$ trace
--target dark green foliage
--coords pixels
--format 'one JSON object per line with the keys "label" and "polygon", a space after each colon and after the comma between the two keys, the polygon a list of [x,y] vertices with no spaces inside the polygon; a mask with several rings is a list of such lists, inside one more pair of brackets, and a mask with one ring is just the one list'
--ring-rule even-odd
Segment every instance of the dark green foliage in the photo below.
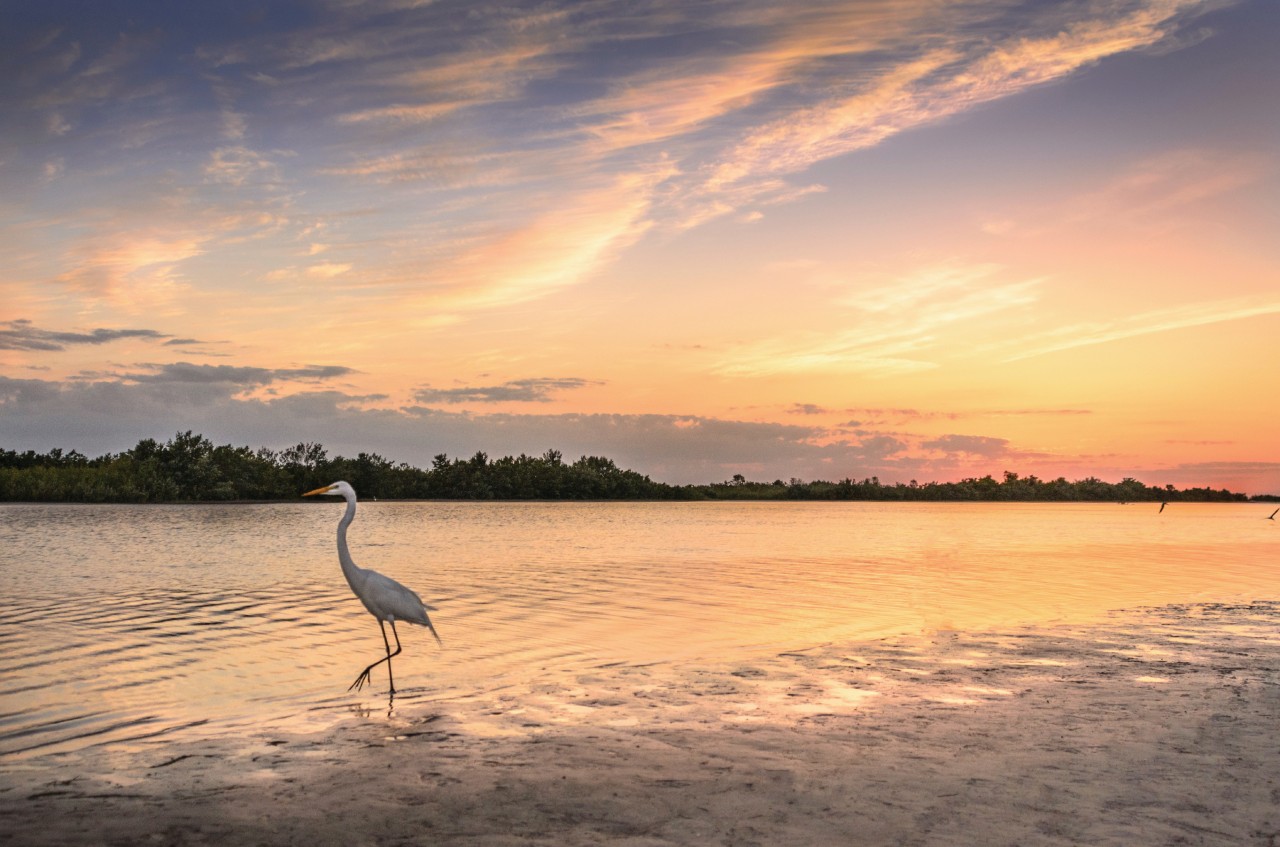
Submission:
{"label": "dark green foliage", "polygon": [[53,450],[45,454],[0,449],[0,501],[161,502],[295,499],[304,492],[344,478],[366,499],[583,500],[774,500],[977,501],[1246,501],[1248,497],[1224,489],[1152,487],[1130,478],[1112,484],[1093,478],[1070,482],[1063,478],[1047,481],[1006,471],[1002,481],[989,476],[946,483],[882,484],[875,476],[861,480],[755,483],[738,474],[727,482],[673,487],[620,467],[605,457],[584,456],[566,465],[559,451],[549,450],[538,458],[522,455],[491,460],[482,451],[465,460],[436,455],[427,471],[370,453],[330,458],[321,444],[303,443],[279,451],[214,445],[206,437],[186,431],[161,444],[152,439],[141,440],[132,450],[91,459],[76,451]]}
{"label": "dark green foliage", "polygon": [[620,469],[610,459],[586,456],[567,466],[558,451],[550,450],[537,459],[524,455],[490,461],[483,451],[466,460],[437,455],[428,471],[369,453],[331,458],[320,444],[304,443],[278,451],[214,445],[205,437],[187,431],[162,444],[146,438],[131,450],[91,460],[76,452],[22,453],[0,449],[0,501],[168,502],[295,499],[303,492],[342,478],[351,483],[364,499],[405,499],[418,498],[504,500],[553,499],[670,499],[681,496],[680,489],[654,482],[636,472]]}
{"label": "dark green foliage", "polygon": [[737,477],[729,482],[698,487],[714,499],[756,499],[900,501],[1119,502],[1242,502],[1267,498],[1202,487],[1179,490],[1170,485],[1163,487],[1148,486],[1132,478],[1126,478],[1119,483],[1108,483],[1092,477],[1071,482],[1061,477],[1051,481],[1041,480],[1034,475],[1022,478],[1016,473],[1005,471],[1003,482],[988,476],[944,483],[882,484],[875,476],[858,482],[848,478],[836,483],[823,481],[805,482],[794,478],[788,483],[777,481],[770,484],[746,482]]}

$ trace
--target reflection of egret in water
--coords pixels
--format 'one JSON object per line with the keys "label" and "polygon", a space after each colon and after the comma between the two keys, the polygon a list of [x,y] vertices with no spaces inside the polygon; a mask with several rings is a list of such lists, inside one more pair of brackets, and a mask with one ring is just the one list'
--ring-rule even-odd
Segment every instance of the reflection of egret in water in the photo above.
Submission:
{"label": "reflection of egret in water", "polygon": [[[366,702],[359,699],[348,704],[347,711],[355,717],[361,720],[368,720],[374,715],[375,709]],[[387,719],[391,719],[395,713],[395,692],[389,692],[385,715]],[[381,712],[380,708],[376,711]]]}
{"label": "reflection of egret in water", "polygon": [[[375,571],[358,567],[350,556],[345,533],[355,516],[357,498],[354,490],[346,481],[341,481],[307,492],[303,495],[336,494],[346,499],[347,508],[338,525],[337,540],[340,565],[349,585],[368,611],[377,618],[382,632],[386,656],[365,668],[348,689],[360,689],[369,680],[372,669],[385,661],[388,665],[390,693],[395,693],[391,659],[402,651],[395,625],[397,619],[428,627],[438,643],[442,643],[427,613],[435,608],[425,605],[415,592],[398,582]],[[397,646],[395,652],[391,651],[385,632],[385,623],[390,623]]]}

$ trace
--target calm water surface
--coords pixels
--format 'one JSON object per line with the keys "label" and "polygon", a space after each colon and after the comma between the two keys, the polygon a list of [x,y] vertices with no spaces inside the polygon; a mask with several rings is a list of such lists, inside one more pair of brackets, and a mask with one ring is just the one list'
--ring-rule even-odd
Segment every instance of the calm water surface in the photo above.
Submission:
{"label": "calm water surface", "polygon": [[[1280,597],[1280,523],[1264,520],[1274,506],[1173,504],[1161,516],[1156,505],[768,503],[556,503],[512,504],[363,502],[349,536],[356,561],[404,581],[440,610],[432,614],[446,647],[442,651],[419,627],[399,626],[405,653],[396,658],[398,700],[454,698],[602,665],[693,659],[729,662],[752,654],[901,632],[1084,620],[1111,609],[1192,601],[1237,601]],[[38,754],[204,733],[332,720],[387,696],[385,672],[362,695],[345,691],[360,669],[383,654],[377,625],[350,593],[338,568],[333,536],[343,505],[339,502],[259,505],[125,506],[0,504],[0,766]]]}

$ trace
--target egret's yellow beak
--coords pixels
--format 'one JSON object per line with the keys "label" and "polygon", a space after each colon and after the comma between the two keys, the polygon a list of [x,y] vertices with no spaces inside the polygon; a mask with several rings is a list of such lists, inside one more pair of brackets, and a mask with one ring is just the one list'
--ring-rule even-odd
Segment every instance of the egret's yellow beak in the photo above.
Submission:
{"label": "egret's yellow beak", "polygon": [[315,495],[328,493],[333,486],[325,486],[305,493],[300,496],[311,496]]}

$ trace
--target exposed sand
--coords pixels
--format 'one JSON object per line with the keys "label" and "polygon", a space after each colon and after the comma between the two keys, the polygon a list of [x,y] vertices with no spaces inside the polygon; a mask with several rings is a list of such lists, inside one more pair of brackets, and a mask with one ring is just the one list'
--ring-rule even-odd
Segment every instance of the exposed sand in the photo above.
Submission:
{"label": "exposed sand", "polygon": [[910,637],[806,650],[724,667],[685,665],[624,666],[459,701],[416,700],[387,719],[351,720],[321,734],[157,744],[154,751],[122,756],[105,747],[38,763],[43,770],[0,766],[0,844],[246,844],[705,845],[1049,845],[1280,844],[1280,603],[1194,606],[1119,613],[1103,624]]}

